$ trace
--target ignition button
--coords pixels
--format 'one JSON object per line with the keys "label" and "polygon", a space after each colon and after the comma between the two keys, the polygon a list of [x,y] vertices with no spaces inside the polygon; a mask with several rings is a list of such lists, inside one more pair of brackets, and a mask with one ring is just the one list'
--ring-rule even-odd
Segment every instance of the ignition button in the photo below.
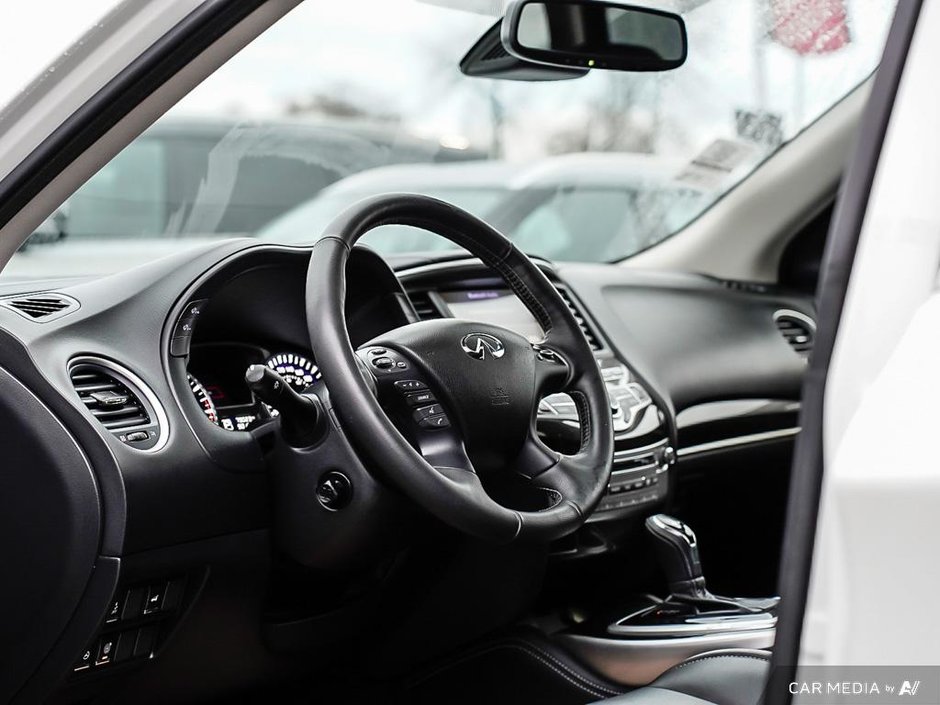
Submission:
{"label": "ignition button", "polygon": [[335,471],[331,471],[324,474],[320,479],[317,485],[316,492],[317,499],[325,508],[335,511],[341,509],[349,504],[352,496],[352,485],[348,478],[342,473]]}

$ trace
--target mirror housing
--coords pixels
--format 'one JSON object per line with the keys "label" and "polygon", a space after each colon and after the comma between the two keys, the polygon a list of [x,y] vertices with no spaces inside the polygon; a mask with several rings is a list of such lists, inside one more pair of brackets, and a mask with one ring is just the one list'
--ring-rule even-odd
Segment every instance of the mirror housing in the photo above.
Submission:
{"label": "mirror housing", "polygon": [[684,20],[674,13],[602,0],[512,0],[502,24],[501,37],[504,48],[512,55],[524,61],[573,68],[631,71],[666,71],[682,66],[687,56],[687,38]]}

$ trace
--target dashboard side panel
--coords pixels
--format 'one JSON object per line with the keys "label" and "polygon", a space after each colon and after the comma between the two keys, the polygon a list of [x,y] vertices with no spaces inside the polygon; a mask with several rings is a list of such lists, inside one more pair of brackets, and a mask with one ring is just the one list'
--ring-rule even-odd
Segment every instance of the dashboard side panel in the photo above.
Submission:
{"label": "dashboard side panel", "polygon": [[0,581],[0,657],[0,701],[9,702],[64,633],[84,593],[97,556],[101,529],[101,507],[97,487],[88,459],[61,421],[16,377],[0,367],[0,456],[4,459],[0,475],[0,544],[4,559],[4,579]]}
{"label": "dashboard side panel", "polygon": [[609,266],[569,265],[560,268],[560,273],[587,306],[622,355],[636,365],[671,399],[676,411],[704,402],[728,399],[798,399],[807,362],[787,344],[777,328],[772,314],[782,308],[795,310],[811,317],[815,316],[810,298],[773,293],[751,293],[727,289],[718,281],[693,275],[642,273]]}

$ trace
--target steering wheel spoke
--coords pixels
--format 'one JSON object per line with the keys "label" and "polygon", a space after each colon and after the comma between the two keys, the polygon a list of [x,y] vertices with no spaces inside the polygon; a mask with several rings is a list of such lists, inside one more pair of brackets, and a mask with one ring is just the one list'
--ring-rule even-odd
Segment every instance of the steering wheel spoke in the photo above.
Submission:
{"label": "steering wheel spoke", "polygon": [[572,375],[572,368],[564,356],[553,347],[542,344],[532,346],[535,357],[535,379],[536,401],[551,394],[564,391],[568,384]]}
{"label": "steering wheel spoke", "polygon": [[537,437],[534,427],[527,436],[514,465],[516,473],[526,478],[531,479],[538,477],[557,465],[563,456],[550,448]]}

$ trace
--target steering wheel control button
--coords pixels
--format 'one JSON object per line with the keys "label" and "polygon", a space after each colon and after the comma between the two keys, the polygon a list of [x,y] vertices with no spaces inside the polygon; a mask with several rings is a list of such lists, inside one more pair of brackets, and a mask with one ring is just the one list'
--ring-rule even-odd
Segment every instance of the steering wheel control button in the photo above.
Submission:
{"label": "steering wheel control button", "polygon": [[372,372],[378,375],[384,375],[395,374],[402,370],[408,369],[408,363],[400,354],[393,350],[382,347],[375,347],[373,348],[368,348],[359,351],[360,359],[367,363]]}
{"label": "steering wheel control button", "polygon": [[428,429],[441,429],[450,427],[449,420],[445,414],[439,414],[441,415],[432,416],[422,419],[417,423],[421,428]]}
{"label": "steering wheel control button", "polygon": [[332,511],[336,511],[348,505],[352,497],[352,485],[348,478],[342,473],[335,471],[330,471],[321,477],[316,489],[316,496],[321,505]]}
{"label": "steering wheel control button", "polygon": [[411,406],[419,406],[436,402],[437,401],[433,393],[429,391],[422,391],[418,392],[410,393],[405,396],[406,402]]}
{"label": "steering wheel control button", "polygon": [[544,348],[539,348],[537,356],[539,360],[547,362],[554,362],[561,363],[563,362],[560,356],[552,349],[542,347]]}
{"label": "steering wheel control button", "polygon": [[427,389],[427,385],[423,382],[419,380],[399,380],[394,382],[394,386],[400,391],[405,392],[411,392],[411,391]]}
{"label": "steering wheel control button", "polygon": [[432,404],[430,405],[417,408],[413,413],[414,420],[419,422],[429,417],[443,414],[444,410],[440,404]]}

